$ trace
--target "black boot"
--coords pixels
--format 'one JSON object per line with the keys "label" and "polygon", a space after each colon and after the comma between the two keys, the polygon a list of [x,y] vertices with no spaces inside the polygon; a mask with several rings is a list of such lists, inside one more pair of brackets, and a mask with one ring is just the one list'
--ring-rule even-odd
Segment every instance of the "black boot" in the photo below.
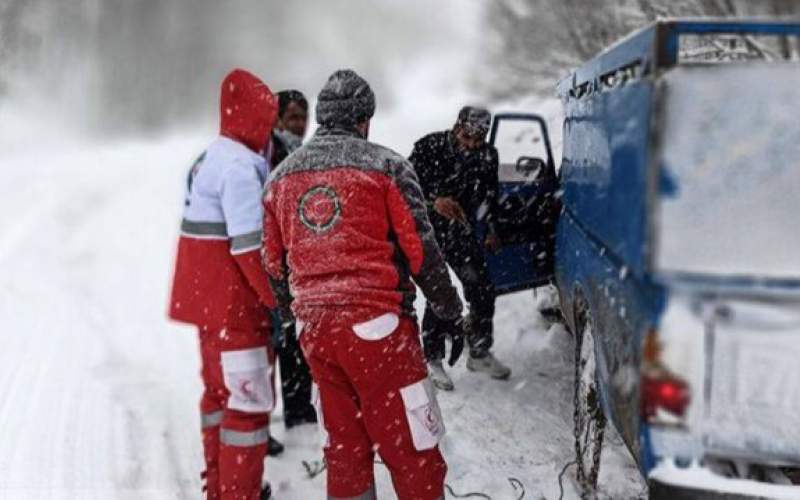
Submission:
{"label": "black boot", "polygon": [[302,411],[298,412],[297,411],[289,415],[284,414],[284,422],[287,429],[290,429],[299,425],[317,423],[317,416],[313,406],[308,405],[308,407]]}
{"label": "black boot", "polygon": [[271,496],[271,487],[269,483],[266,483],[263,487],[260,496],[260,500],[270,500]]}
{"label": "black boot", "polygon": [[268,456],[277,456],[283,453],[284,449],[284,445],[271,436],[270,435],[268,443]]}

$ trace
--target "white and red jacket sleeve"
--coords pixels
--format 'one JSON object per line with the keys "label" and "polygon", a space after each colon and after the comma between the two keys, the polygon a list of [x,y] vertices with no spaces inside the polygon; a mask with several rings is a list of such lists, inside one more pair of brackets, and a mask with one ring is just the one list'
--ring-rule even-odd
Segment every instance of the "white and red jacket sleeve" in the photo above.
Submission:
{"label": "white and red jacket sleeve", "polygon": [[222,180],[221,193],[221,203],[230,243],[230,251],[249,284],[257,293],[261,302],[269,308],[275,308],[275,302],[269,284],[267,275],[261,264],[262,234],[262,184],[256,169],[242,162],[235,162],[225,172]]}

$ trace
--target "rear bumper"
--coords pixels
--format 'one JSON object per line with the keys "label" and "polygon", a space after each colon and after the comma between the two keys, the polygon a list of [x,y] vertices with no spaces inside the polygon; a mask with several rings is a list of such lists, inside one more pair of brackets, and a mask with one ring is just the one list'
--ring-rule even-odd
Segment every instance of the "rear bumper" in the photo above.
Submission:
{"label": "rear bumper", "polygon": [[662,461],[649,475],[648,482],[650,489],[650,498],[661,500],[753,500],[757,499],[774,500],[800,500],[800,486],[788,486],[764,483],[748,480],[726,478],[715,474],[703,467],[695,465],[685,468],[679,468],[668,461]]}
{"label": "rear bumper", "polygon": [[742,495],[740,494],[705,490],[663,483],[657,480],[648,481],[650,494],[649,499],[654,500],[737,500],[767,499],[771,497]]}

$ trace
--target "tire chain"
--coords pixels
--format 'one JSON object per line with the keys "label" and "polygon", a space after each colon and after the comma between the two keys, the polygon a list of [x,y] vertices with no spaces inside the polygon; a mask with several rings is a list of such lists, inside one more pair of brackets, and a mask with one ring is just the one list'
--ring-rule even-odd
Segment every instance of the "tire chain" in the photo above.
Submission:
{"label": "tire chain", "polygon": [[[605,426],[605,416],[597,405],[597,398],[595,398],[593,408],[588,408],[587,414],[589,418],[597,419],[597,429],[593,436],[594,444],[592,456],[590,475],[586,477],[581,447],[582,437],[579,428],[581,406],[579,401],[580,397],[580,379],[582,363],[581,352],[584,330],[580,331],[580,337],[576,336],[574,387],[574,411],[573,415],[574,419],[573,433],[575,448],[577,470],[576,474],[582,500],[593,500],[597,498],[597,483],[600,465]],[[585,325],[585,316],[581,320],[581,325]]]}

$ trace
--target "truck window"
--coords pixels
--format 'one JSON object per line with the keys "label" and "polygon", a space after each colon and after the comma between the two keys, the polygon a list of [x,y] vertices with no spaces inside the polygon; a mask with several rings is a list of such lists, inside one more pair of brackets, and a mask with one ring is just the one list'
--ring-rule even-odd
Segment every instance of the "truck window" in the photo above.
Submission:
{"label": "truck window", "polygon": [[722,63],[761,60],[766,61],[783,61],[800,59],[800,46],[796,37],[756,34],[704,33],[706,34],[684,34],[679,37],[679,63]]}
{"label": "truck window", "polygon": [[528,170],[517,170],[517,163],[520,158],[526,157],[539,158],[546,163],[548,158],[547,150],[541,125],[535,122],[520,120],[504,120],[498,129],[494,144],[498,150],[499,156],[499,182],[527,183],[535,180],[540,172]]}

